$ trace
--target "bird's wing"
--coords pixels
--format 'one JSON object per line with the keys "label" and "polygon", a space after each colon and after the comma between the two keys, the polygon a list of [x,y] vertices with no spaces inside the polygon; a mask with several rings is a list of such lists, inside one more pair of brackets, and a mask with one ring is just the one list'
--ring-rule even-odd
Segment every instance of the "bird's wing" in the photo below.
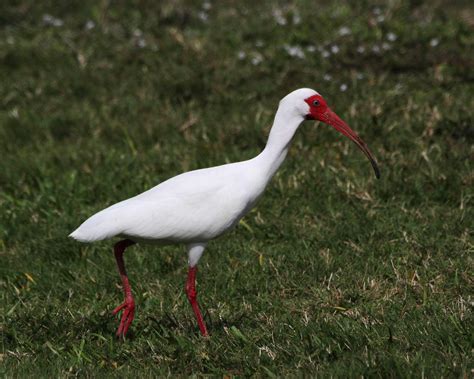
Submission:
{"label": "bird's wing", "polygon": [[230,227],[235,221],[239,219],[246,205],[246,200],[239,188],[239,172],[228,165],[193,171],[176,176],[145,192],[127,200],[118,203],[97,213],[84,222],[70,237],[86,242],[104,239],[119,235],[151,240],[187,241],[200,239],[205,240],[215,237]]}

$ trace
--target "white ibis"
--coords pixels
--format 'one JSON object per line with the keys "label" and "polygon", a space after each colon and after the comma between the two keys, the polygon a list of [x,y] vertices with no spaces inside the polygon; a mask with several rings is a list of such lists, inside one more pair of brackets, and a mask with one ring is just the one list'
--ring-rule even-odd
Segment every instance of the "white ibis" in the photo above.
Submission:
{"label": "white ibis", "polygon": [[172,178],[139,195],[115,204],[99,212],[88,219],[69,236],[82,242],[91,242],[114,237],[123,238],[114,245],[114,252],[122,282],[125,299],[112,313],[123,312],[117,333],[118,337],[125,336],[134,318],[135,305],[123,260],[123,254],[126,248],[136,243],[157,243],[162,244],[183,243],[187,246],[189,270],[185,290],[203,336],[207,336],[208,332],[199,308],[195,283],[198,262],[204,251],[208,242],[234,227],[242,217],[250,211],[264,191],[267,185],[285,158],[292,138],[300,124],[305,120],[319,120],[331,126],[352,140],[361,149],[371,162],[377,179],[380,175],[376,161],[367,146],[354,131],[329,108],[321,95],[312,89],[303,88],[293,91],[280,101],[265,149],[257,156],[251,160],[187,172]]}

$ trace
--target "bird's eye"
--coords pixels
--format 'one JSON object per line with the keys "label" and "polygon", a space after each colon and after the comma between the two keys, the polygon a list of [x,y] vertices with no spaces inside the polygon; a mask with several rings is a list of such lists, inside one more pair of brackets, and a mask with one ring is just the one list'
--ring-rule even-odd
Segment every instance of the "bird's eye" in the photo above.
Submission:
{"label": "bird's eye", "polygon": [[321,103],[317,100],[314,100],[312,104],[314,105],[312,106],[319,106],[320,104]]}

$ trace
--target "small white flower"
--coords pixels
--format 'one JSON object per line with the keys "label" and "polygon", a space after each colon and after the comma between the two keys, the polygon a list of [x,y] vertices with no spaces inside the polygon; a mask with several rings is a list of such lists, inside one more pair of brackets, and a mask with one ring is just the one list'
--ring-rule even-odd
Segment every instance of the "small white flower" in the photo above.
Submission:
{"label": "small white flower", "polygon": [[331,49],[331,53],[335,54],[339,53],[340,49],[337,45],[332,45],[330,49]]}
{"label": "small white flower", "polygon": [[9,116],[13,118],[18,119],[19,117],[19,113],[18,108],[14,107],[16,108],[14,108],[9,112]]}
{"label": "small white flower", "polygon": [[280,10],[282,9],[274,9],[272,13],[273,17],[278,25],[282,25],[283,26],[287,24],[287,20],[286,19],[283,15],[283,12]]}
{"label": "small white flower", "polygon": [[85,25],[84,28],[89,31],[90,30],[94,29],[96,25],[94,21],[90,20],[88,20]]}
{"label": "small white flower", "polygon": [[439,43],[439,39],[437,38],[433,38],[432,40],[431,38],[430,45],[432,47],[436,47]]}
{"label": "small white flower", "polygon": [[43,23],[50,26],[59,27],[63,26],[64,22],[60,19],[48,14],[44,14],[42,18]]}
{"label": "small white flower", "polygon": [[348,88],[347,84],[344,83],[340,85],[340,90],[341,92],[345,92]]}
{"label": "small white flower", "polygon": [[259,65],[263,60],[263,56],[261,54],[257,53],[252,57],[251,62],[254,65]]}
{"label": "small white flower", "polygon": [[323,58],[327,58],[331,55],[330,54],[327,50],[323,50],[321,54]]}
{"label": "small white flower", "polygon": [[241,51],[238,52],[237,56],[239,60],[242,60],[246,58],[246,54],[245,52],[241,50]]}
{"label": "small white flower", "polygon": [[364,79],[364,74],[362,73],[357,73],[356,76],[357,79],[360,80]]}
{"label": "small white flower", "polygon": [[293,18],[292,20],[294,25],[297,25],[301,23],[301,17],[299,13],[300,12],[295,11],[293,14]]}
{"label": "small white flower", "polygon": [[316,47],[313,45],[309,45],[306,47],[306,51],[309,51],[307,52],[312,53],[316,51]]}
{"label": "small white flower", "polygon": [[390,32],[388,33],[387,33],[386,37],[388,41],[393,42],[397,40],[397,35],[395,33],[391,32]]}
{"label": "small white flower", "polygon": [[305,57],[305,54],[303,50],[300,46],[296,46],[284,45],[284,48],[288,55],[302,59],[306,58]]}
{"label": "small white flower", "polygon": [[52,16],[48,14],[44,14],[42,18],[43,23],[47,24],[51,24],[52,20],[53,20],[53,16]]}
{"label": "small white flower", "polygon": [[339,29],[338,34],[341,36],[346,36],[351,34],[351,31],[349,27],[345,26],[344,26]]}
{"label": "small white flower", "polygon": [[381,50],[379,46],[378,45],[374,45],[372,48],[372,52],[376,53],[380,53]]}
{"label": "small white flower", "polygon": [[143,38],[138,38],[136,42],[136,44],[139,48],[143,48],[146,47],[147,44],[145,39]]}
{"label": "small white flower", "polygon": [[208,21],[209,17],[209,15],[204,11],[199,11],[197,14],[198,17],[201,21],[206,22]]}
{"label": "small white flower", "polygon": [[329,74],[324,74],[323,79],[323,80],[328,81],[330,81],[332,78],[333,77]]}
{"label": "small white flower", "polygon": [[210,10],[212,7],[211,3],[209,1],[205,1],[202,5],[202,8],[205,10]]}
{"label": "small white flower", "polygon": [[390,46],[392,45],[386,42],[383,42],[382,45],[382,49],[385,50],[390,50],[392,46]]}
{"label": "small white flower", "polygon": [[381,23],[385,21],[385,16],[383,15],[379,15],[376,17],[376,21],[379,23]]}
{"label": "small white flower", "polygon": [[358,46],[356,50],[357,52],[361,54],[365,52],[365,47],[363,46]]}

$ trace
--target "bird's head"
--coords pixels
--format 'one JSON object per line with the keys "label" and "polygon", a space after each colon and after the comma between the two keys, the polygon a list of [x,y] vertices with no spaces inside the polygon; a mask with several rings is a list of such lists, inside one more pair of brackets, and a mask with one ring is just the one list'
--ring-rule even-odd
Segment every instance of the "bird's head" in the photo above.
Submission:
{"label": "bird's head", "polygon": [[329,125],[350,139],[362,150],[369,160],[374,170],[376,177],[380,178],[380,172],[376,161],[373,155],[365,143],[339,116],[331,110],[326,101],[319,93],[311,89],[304,88],[294,91],[281,100],[284,102],[292,105],[294,110],[303,118],[306,120],[317,120]]}

